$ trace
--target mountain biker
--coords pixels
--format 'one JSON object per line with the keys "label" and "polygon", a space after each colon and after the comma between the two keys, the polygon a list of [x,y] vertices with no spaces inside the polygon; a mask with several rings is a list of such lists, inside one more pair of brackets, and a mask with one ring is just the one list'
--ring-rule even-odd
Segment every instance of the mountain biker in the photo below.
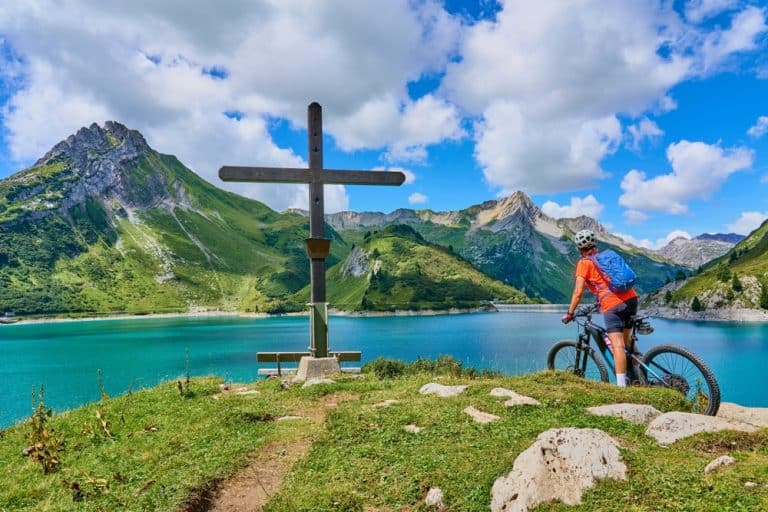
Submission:
{"label": "mountain biker", "polygon": [[622,387],[626,386],[626,380],[627,360],[624,347],[629,344],[631,329],[629,323],[629,318],[637,313],[638,303],[637,293],[632,289],[623,293],[617,293],[610,290],[606,279],[595,263],[590,257],[597,254],[597,239],[595,233],[588,229],[584,229],[575,234],[574,241],[582,256],[577,263],[575,273],[576,279],[574,288],[567,314],[562,317],[562,322],[566,324],[574,319],[574,312],[582,298],[585,286],[597,297],[604,320],[614,359],[617,384]]}

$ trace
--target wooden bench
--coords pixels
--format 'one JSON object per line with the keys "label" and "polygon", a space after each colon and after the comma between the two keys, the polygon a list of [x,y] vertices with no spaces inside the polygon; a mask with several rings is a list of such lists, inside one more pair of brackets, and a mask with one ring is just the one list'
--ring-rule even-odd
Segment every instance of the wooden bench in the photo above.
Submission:
{"label": "wooden bench", "polygon": [[[282,363],[299,362],[301,358],[311,356],[311,352],[257,352],[257,360],[260,364],[269,362],[277,364],[277,368],[266,368],[258,370],[258,375],[264,375],[268,376],[275,375],[281,376],[284,373],[295,373],[297,369],[291,369],[283,370],[281,365]],[[361,352],[357,351],[330,351],[328,357],[335,357],[340,362],[361,361]],[[347,373],[359,373],[361,368],[341,368],[342,372]]]}

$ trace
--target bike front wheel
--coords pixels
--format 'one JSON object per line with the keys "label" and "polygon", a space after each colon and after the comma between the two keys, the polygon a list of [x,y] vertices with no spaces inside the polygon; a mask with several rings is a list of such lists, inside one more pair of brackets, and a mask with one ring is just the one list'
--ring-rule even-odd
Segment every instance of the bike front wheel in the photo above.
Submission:
{"label": "bike front wheel", "polygon": [[643,366],[640,372],[647,384],[667,387],[676,390],[685,396],[686,400],[690,403],[693,412],[712,416],[716,415],[720,404],[720,390],[714,374],[710,368],[695,354],[685,348],[673,345],[660,345],[651,348],[643,357]]}
{"label": "bike front wheel", "polygon": [[[555,343],[549,351],[547,359],[547,368],[550,370],[565,371],[583,377],[588,380],[608,382],[608,373],[602,360],[591,347],[579,348],[577,342],[570,340],[563,340]],[[587,359],[585,368],[583,361],[584,356]],[[577,356],[579,364],[577,366]]]}

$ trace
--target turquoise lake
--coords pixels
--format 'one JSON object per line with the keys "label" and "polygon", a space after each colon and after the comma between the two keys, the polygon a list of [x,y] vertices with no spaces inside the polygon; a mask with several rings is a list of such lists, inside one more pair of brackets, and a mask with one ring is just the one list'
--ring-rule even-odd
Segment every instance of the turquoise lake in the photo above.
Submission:
{"label": "turquoise lake", "polygon": [[[150,386],[184,375],[188,352],[191,375],[218,375],[233,383],[257,380],[256,351],[306,351],[309,327],[306,317],[241,318],[233,317],[146,318],[0,326],[0,378],[4,384],[0,400],[0,429],[31,415],[31,388],[45,385],[45,402],[57,412],[100,399],[97,372],[101,370],[103,386],[111,396]],[[576,338],[575,325],[562,326],[559,313],[515,311],[511,312],[429,316],[361,317],[330,317],[330,349],[363,351],[363,362],[383,356],[407,360],[448,354],[463,362],[465,366],[483,367],[515,374],[545,369],[547,351],[554,340]],[[654,344],[675,343],[692,349],[711,366],[719,379],[723,400],[750,406],[768,407],[768,392],[765,385],[768,369],[768,325],[707,323],[654,319],[655,334],[641,337],[640,348],[644,351]]]}

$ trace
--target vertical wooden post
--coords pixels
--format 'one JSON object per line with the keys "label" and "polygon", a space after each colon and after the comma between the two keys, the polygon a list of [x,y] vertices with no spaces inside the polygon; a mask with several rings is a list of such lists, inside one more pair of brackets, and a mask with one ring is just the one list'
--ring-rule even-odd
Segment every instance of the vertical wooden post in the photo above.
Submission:
{"label": "vertical wooden post", "polygon": [[[309,184],[310,239],[324,239],[324,193],[321,173],[323,168],[322,111],[320,103],[314,102],[308,106],[308,132],[309,166],[312,176],[312,180]],[[311,258],[310,268],[311,286],[310,321],[311,344],[310,350],[314,357],[327,357],[328,352],[327,327],[327,312],[325,270],[325,257]]]}

